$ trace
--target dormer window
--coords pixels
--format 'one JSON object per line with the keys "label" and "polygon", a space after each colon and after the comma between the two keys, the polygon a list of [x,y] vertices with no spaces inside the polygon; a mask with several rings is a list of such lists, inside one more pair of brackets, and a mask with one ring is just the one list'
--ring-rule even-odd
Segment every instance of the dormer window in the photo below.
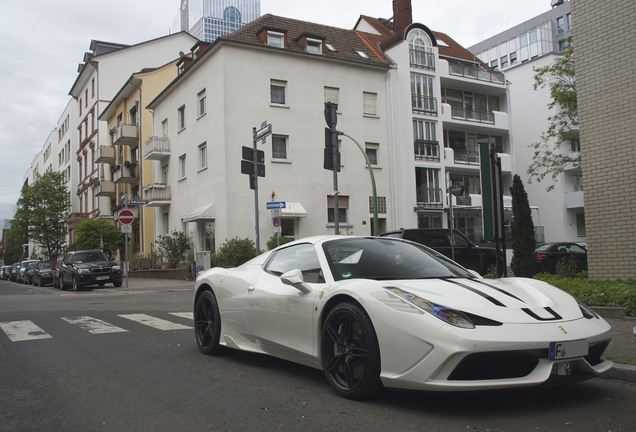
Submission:
{"label": "dormer window", "polygon": [[322,54],[322,41],[317,39],[315,39],[307,38],[306,41],[307,45],[306,49],[308,53]]}
{"label": "dormer window", "polygon": [[330,44],[326,43],[325,42],[325,46],[327,49],[328,50],[332,52],[335,52],[336,50],[334,46]]}
{"label": "dormer window", "polygon": [[267,44],[274,47],[283,48],[284,46],[284,35],[285,34],[277,32],[269,31],[267,33]]}
{"label": "dormer window", "polygon": [[362,51],[358,50],[355,50],[358,56],[364,59],[368,59],[369,58],[367,54]]}

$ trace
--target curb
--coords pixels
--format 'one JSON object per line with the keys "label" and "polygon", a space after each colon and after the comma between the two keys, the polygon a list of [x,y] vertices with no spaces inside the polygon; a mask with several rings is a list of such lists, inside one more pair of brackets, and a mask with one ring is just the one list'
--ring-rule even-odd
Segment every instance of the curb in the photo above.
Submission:
{"label": "curb", "polygon": [[636,366],[621,364],[614,363],[614,366],[607,372],[601,376],[601,378],[624,382],[632,384],[636,384]]}

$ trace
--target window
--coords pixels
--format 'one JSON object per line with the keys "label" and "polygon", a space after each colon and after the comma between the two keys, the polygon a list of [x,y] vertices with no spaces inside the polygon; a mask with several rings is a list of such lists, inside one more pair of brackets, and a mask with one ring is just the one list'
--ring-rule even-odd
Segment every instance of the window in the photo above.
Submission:
{"label": "window", "polygon": [[566,16],[566,23],[567,27],[566,28],[567,30],[571,30],[572,28],[571,18],[571,14],[569,12]]}
{"label": "window", "polygon": [[[387,212],[386,197],[382,196],[377,196],[377,209],[379,214],[386,214]],[[369,213],[373,213],[373,196],[369,196]]]}
{"label": "window", "polygon": [[527,34],[522,34],[519,39],[520,43],[520,47],[526,47],[528,44],[527,38]]}
{"label": "window", "polygon": [[169,120],[165,119],[161,122],[161,128],[163,138],[168,136],[168,121]]}
{"label": "window", "polygon": [[138,125],[138,118],[137,103],[136,103],[130,108],[129,113],[129,124],[134,125]]}
{"label": "window", "polygon": [[85,89],[85,98],[84,100],[85,106],[86,109],[88,105],[88,89]]}
{"label": "window", "polygon": [[269,46],[277,47],[282,48],[284,47],[284,35],[283,33],[273,32],[268,32],[267,35],[267,42]]}
{"label": "window", "polygon": [[365,151],[369,160],[372,165],[378,165],[378,158],[379,144],[375,143],[365,143]]}
{"label": "window", "polygon": [[340,88],[324,86],[324,101],[325,103],[330,102],[334,103],[339,106],[339,89]]}
{"label": "window", "polygon": [[91,84],[92,92],[91,92],[92,94],[92,98],[95,98],[95,78],[93,78]]}
{"label": "window", "polygon": [[283,105],[286,104],[286,95],[287,81],[271,80],[270,86],[271,104],[279,104]]}
{"label": "window", "polygon": [[363,92],[363,115],[376,116],[377,114],[377,93],[367,92]]}
{"label": "window", "polygon": [[313,283],[324,283],[321,273],[320,262],[313,245],[304,243],[282,249],[275,253],[273,257],[268,264],[266,270],[269,273],[279,276],[291,270],[298,269],[302,271],[304,282]]}
{"label": "window", "polygon": [[430,38],[426,32],[420,29],[414,29],[409,32],[408,39],[409,44],[410,64],[412,66],[434,69],[435,66],[434,61],[434,56],[432,48],[432,44]]}
{"label": "window", "polygon": [[178,129],[181,130],[185,128],[185,105],[182,105],[182,106],[178,108]]}
{"label": "window", "polygon": [[530,44],[537,42],[537,31],[536,29],[529,32],[529,40]]}
{"label": "window", "polygon": [[562,52],[566,50],[571,44],[570,40],[568,39],[562,39],[558,41],[558,48],[559,52]]}
{"label": "window", "polygon": [[433,89],[433,77],[416,74],[411,74],[411,84],[412,106],[413,111],[437,115],[437,102],[434,96]]}
{"label": "window", "polygon": [[511,52],[510,55],[510,65],[513,65],[517,63],[517,53],[515,52]]}
{"label": "window", "polygon": [[498,70],[498,60],[492,60],[490,64],[491,68],[495,70]]}
{"label": "window", "polygon": [[564,17],[558,17],[556,20],[557,34],[561,34],[565,32],[565,21]]}
{"label": "window", "polygon": [[306,42],[307,42],[307,52],[311,53],[322,54],[322,41],[320,40],[314,39],[310,39],[308,38]]}
{"label": "window", "polygon": [[287,136],[274,135],[272,138],[272,159],[280,159],[287,160]]}
{"label": "window", "polygon": [[199,167],[198,165],[199,170],[201,170],[207,168],[207,143],[203,142],[205,143],[200,144],[198,148],[198,159]]}
{"label": "window", "polygon": [[179,157],[179,178],[182,179],[186,177],[186,155],[184,154]]}
{"label": "window", "polygon": [[501,68],[503,69],[508,67],[508,57],[507,55],[500,57],[501,64]]}
{"label": "window", "polygon": [[355,50],[355,51],[359,57],[364,58],[362,59],[367,59],[369,58],[367,54],[361,51],[357,50]]}
{"label": "window", "polygon": [[[348,223],[348,218],[349,196],[338,195],[338,211],[339,223]],[[334,214],[334,196],[327,196],[328,206],[328,223],[335,223]]]}
{"label": "window", "polygon": [[200,117],[206,114],[206,91],[204,88],[202,91],[197,94],[198,102],[198,117]]}

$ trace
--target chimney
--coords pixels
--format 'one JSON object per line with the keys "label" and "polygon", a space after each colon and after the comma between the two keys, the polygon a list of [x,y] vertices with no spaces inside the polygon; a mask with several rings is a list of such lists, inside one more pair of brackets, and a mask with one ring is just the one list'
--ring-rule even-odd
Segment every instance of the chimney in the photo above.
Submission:
{"label": "chimney", "polygon": [[402,31],[412,23],[412,13],[411,0],[393,0],[393,22],[394,32],[398,33]]}

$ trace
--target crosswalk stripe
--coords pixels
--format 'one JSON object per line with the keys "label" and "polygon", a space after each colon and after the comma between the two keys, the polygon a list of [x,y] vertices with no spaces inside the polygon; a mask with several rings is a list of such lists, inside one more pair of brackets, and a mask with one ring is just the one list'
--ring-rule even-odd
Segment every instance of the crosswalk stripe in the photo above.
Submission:
{"label": "crosswalk stripe", "polygon": [[81,316],[79,317],[63,317],[62,319],[70,324],[76,325],[92,334],[99,334],[114,333],[129,332],[126,330],[101,320],[87,316]]}
{"label": "crosswalk stripe", "polygon": [[173,312],[169,314],[179,317],[184,318],[191,320],[193,320],[193,312]]}
{"label": "crosswalk stripe", "polygon": [[31,321],[12,321],[10,322],[0,322],[0,327],[13,342],[31,340],[52,338],[52,336],[45,332]]}
{"label": "crosswalk stripe", "polygon": [[187,326],[147,315],[145,314],[126,314],[122,315],[119,315],[120,317],[134,321],[157,329],[162,330],[171,330],[192,329],[192,327]]}

